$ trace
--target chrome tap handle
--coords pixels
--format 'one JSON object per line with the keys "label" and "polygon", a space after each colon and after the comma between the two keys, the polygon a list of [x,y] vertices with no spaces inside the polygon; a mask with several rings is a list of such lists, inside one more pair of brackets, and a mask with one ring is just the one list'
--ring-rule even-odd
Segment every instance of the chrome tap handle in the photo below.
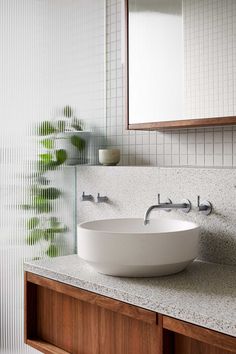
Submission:
{"label": "chrome tap handle", "polygon": [[212,209],[213,209],[212,203],[207,200],[205,200],[202,202],[200,202],[200,196],[198,195],[197,199],[197,203],[198,211],[205,215],[208,215],[212,213]]}
{"label": "chrome tap handle", "polygon": [[181,202],[183,203],[181,204],[186,206],[182,209],[180,210],[185,213],[189,213],[191,211],[192,207],[192,205],[189,199],[185,199]]}
{"label": "chrome tap handle", "polygon": [[105,203],[109,201],[107,200],[109,200],[107,196],[100,196],[100,193],[98,193],[97,198],[97,203]]}
{"label": "chrome tap handle", "polygon": [[158,193],[158,204],[172,204],[172,202],[168,197],[165,203],[161,203],[160,197],[161,199],[160,193]]}
{"label": "chrome tap handle", "polygon": [[[161,199],[160,193],[158,193],[158,205],[162,205],[166,204],[164,205],[172,204],[172,201],[168,198],[165,203],[161,203],[160,197]],[[166,209],[163,208],[164,211],[169,212],[171,211],[171,209],[165,208]]]}
{"label": "chrome tap handle", "polygon": [[92,195],[91,194],[87,195],[86,195],[84,191],[81,198],[81,201],[93,201],[94,199]]}

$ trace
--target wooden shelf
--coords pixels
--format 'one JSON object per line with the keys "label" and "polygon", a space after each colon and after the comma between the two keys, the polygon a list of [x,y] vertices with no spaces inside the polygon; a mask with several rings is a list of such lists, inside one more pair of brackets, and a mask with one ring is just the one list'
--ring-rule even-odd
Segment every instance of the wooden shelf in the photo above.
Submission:
{"label": "wooden shelf", "polygon": [[73,354],[69,352],[68,352],[53,345],[49,343],[45,342],[41,340],[31,340],[27,339],[25,343],[32,347],[46,354]]}

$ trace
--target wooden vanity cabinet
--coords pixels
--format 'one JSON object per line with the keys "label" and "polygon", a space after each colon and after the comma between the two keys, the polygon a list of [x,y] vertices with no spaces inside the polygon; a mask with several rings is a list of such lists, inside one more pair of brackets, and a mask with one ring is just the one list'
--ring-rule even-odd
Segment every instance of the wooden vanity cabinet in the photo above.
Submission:
{"label": "wooden vanity cabinet", "polygon": [[33,274],[26,271],[25,276],[25,343],[46,354],[171,354],[223,354],[236,353],[236,338],[225,335],[164,316],[159,315],[154,312],[103,296]]}
{"label": "wooden vanity cabinet", "polygon": [[45,278],[29,273],[25,273],[25,342],[44,353],[57,353],[64,354],[68,353],[81,354],[162,354],[162,325],[158,323],[158,316],[153,312],[143,309],[118,301]]}

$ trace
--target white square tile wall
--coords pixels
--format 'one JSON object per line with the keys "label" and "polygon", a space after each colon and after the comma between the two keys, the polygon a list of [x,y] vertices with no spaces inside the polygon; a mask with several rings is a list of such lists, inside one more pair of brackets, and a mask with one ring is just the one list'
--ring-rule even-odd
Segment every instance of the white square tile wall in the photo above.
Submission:
{"label": "white square tile wall", "polygon": [[[106,28],[106,61],[107,69],[106,74],[107,94],[106,103],[107,125],[106,132],[108,146],[119,148],[121,152],[121,165],[177,166],[236,167],[236,127],[224,127],[197,129],[191,129],[156,132],[147,132],[129,131],[125,130],[124,97],[124,75],[122,63],[121,36],[121,0],[106,0],[107,23]],[[193,36],[202,24],[207,28],[207,20],[216,25],[216,29],[223,26],[225,32],[230,33],[231,40],[226,44],[223,37],[221,44],[214,45],[215,41],[211,37],[218,39],[220,30],[213,33],[204,31],[207,37],[203,39],[203,32],[199,33],[199,46],[194,49],[198,52],[203,50],[202,60],[195,68],[188,83],[188,89],[192,97],[187,106],[187,112],[191,110],[192,117],[198,117],[203,115],[214,116],[216,110],[222,112],[222,115],[236,115],[236,100],[234,95],[235,89],[234,84],[236,72],[236,67],[232,60],[236,50],[236,25],[236,0],[230,0],[220,1],[216,0],[186,0],[183,8],[191,12],[187,21],[191,30],[189,35]],[[199,75],[199,70],[203,76],[207,74],[213,77],[215,72],[220,73],[220,80],[213,88],[206,85]],[[191,17],[193,12],[198,14],[199,23],[191,23]],[[194,91],[196,87],[201,89],[201,95],[197,96]],[[223,12],[223,22],[219,22],[219,15]],[[194,56],[194,50],[190,47],[189,55]],[[206,47],[201,48],[202,40]],[[193,70],[190,66],[185,70]]]}
{"label": "white square tile wall", "polygon": [[236,4],[235,0],[208,0],[204,1],[196,0],[184,0],[183,5],[185,60],[185,116],[189,118],[236,116],[235,91],[235,87],[236,67],[233,60],[236,52],[236,29],[235,25],[236,21]]}

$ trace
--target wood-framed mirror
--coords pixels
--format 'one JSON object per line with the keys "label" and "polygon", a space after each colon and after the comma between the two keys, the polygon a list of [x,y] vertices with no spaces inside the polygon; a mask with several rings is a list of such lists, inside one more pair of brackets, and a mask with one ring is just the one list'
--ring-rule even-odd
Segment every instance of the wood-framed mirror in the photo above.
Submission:
{"label": "wood-framed mirror", "polygon": [[157,130],[165,128],[185,128],[236,124],[236,2],[231,0],[124,0],[125,14],[125,39],[126,97],[126,106],[127,130]]}

